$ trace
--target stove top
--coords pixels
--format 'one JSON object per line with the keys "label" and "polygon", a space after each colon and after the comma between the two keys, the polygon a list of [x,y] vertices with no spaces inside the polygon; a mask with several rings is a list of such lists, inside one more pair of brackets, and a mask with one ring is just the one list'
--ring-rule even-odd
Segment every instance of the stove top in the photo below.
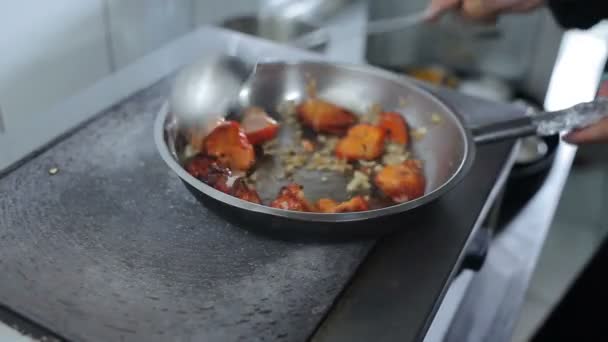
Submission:
{"label": "stove top", "polygon": [[[347,336],[349,341],[366,340],[375,332],[376,340],[412,340],[423,334],[452,276],[464,259],[464,251],[486,213],[511,163],[512,142],[481,147],[470,175],[453,192],[415,216],[402,217],[406,230],[380,241],[367,240],[347,243],[299,243],[271,240],[229,223],[199,204],[158,157],[152,137],[152,122],[169,88],[166,79],[142,91],[100,114],[97,118],[0,178],[0,270],[5,276],[0,285],[0,304],[69,340],[203,340],[208,341],[259,340],[304,340],[313,335],[318,340]],[[305,54],[219,30],[204,28],[185,38],[181,46],[203,47],[206,40],[229,49],[231,41],[295,58]],[[442,90],[432,89],[459,113],[472,122],[482,122],[492,116],[522,115],[509,106],[502,107]]]}

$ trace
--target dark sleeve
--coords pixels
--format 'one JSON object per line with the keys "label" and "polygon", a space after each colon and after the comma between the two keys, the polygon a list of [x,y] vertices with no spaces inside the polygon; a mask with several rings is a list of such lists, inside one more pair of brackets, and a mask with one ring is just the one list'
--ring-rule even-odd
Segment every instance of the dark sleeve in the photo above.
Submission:
{"label": "dark sleeve", "polygon": [[548,0],[548,5],[557,21],[561,26],[567,29],[577,28],[582,29],[588,29],[603,19],[608,19],[608,0]]}

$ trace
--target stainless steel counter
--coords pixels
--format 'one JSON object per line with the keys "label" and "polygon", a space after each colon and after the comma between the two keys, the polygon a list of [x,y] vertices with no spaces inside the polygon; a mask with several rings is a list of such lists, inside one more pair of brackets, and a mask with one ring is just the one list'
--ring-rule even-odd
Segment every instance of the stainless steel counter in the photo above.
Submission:
{"label": "stainless steel counter", "polygon": [[[425,342],[456,341],[510,341],[533,273],[542,248],[547,236],[576,152],[576,147],[561,142],[555,155],[554,162],[541,187],[506,227],[501,227],[501,232],[492,244],[485,265],[478,274],[464,273],[453,284],[452,293],[444,303],[433,323]],[[593,32],[572,31],[565,34],[551,80],[545,101],[545,107],[550,110],[556,110],[593,99],[605,65],[608,50],[606,41],[595,36]]]}

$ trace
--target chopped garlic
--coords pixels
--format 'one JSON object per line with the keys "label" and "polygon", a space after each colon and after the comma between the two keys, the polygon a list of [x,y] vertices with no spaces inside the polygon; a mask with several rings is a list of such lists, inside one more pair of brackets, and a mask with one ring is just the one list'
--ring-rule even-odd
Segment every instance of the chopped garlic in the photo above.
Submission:
{"label": "chopped garlic", "polygon": [[[409,158],[409,152],[407,152],[406,147],[403,145],[395,143],[386,144],[385,153],[382,158],[382,163],[385,165],[394,165],[401,164]],[[379,170],[374,170],[377,172]]]}
{"label": "chopped garlic", "polygon": [[361,166],[366,167],[372,168],[378,164],[374,161],[370,161],[360,160],[359,163]]}
{"label": "chopped garlic", "polygon": [[267,142],[262,145],[262,149],[264,153],[265,154],[270,155],[274,155],[278,153],[279,152],[278,147],[278,141],[275,139],[272,140]]}
{"label": "chopped garlic", "polygon": [[414,139],[418,141],[424,138],[428,131],[426,127],[421,127],[412,131],[412,135],[414,138]]}
{"label": "chopped garlic", "polygon": [[349,192],[358,192],[365,191],[371,189],[371,185],[369,180],[369,176],[359,170],[355,171],[351,180],[347,185],[346,190]]}
{"label": "chopped garlic", "polygon": [[441,123],[442,119],[440,115],[435,113],[431,115],[431,119],[432,123],[437,124]]}

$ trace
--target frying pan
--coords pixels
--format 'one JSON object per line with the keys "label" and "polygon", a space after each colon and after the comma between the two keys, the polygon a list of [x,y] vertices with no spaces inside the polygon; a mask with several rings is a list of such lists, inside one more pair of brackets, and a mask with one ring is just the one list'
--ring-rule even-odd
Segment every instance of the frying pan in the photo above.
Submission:
{"label": "frying pan", "polygon": [[[384,234],[404,226],[403,222],[409,214],[423,210],[423,207],[439,198],[461,181],[473,163],[477,144],[534,134],[538,131],[538,123],[528,117],[492,125],[473,131],[465,126],[464,121],[439,99],[410,80],[372,67],[318,62],[304,62],[288,63],[279,62],[260,64],[241,100],[241,106],[254,105],[264,107],[279,123],[282,118],[275,109],[286,101],[300,101],[306,97],[309,76],[316,81],[318,96],[348,109],[359,115],[367,112],[372,105],[379,104],[386,110],[395,110],[404,115],[412,129],[425,128],[427,132],[423,138],[411,144],[411,150],[415,158],[423,161],[426,183],[425,196],[405,203],[362,212],[329,214],[288,211],[247,202],[214,189],[188,174],[181,164],[184,155],[185,143],[177,128],[177,118],[169,112],[167,103],[162,107],[155,122],[155,141],[161,157],[199,200],[216,212],[249,228],[283,236],[298,236],[311,234],[317,236],[351,236]],[[313,201],[324,196],[342,201],[347,198],[346,184],[348,180],[342,175],[301,169],[292,179],[303,186],[306,197]],[[261,159],[256,164],[257,183],[256,188],[265,204],[275,198],[281,186],[286,185],[289,181],[277,179],[281,166],[275,159]],[[282,129],[278,139],[281,145],[289,144],[292,134],[288,129]]]}

